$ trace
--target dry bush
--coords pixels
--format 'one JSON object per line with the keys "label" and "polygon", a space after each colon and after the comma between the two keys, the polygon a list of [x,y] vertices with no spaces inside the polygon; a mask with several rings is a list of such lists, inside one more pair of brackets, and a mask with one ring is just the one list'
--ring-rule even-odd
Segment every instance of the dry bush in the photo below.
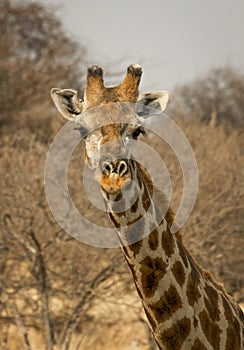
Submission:
{"label": "dry bush", "polygon": [[51,115],[44,112],[51,108],[51,103],[47,97],[51,88],[57,85],[62,87],[63,85],[77,87],[80,79],[83,73],[82,68],[86,58],[86,49],[70,38],[64,30],[60,21],[55,15],[54,9],[50,9],[37,2],[21,2],[13,0],[5,0],[0,3],[0,76],[1,76],[0,85],[1,114],[0,119],[1,132],[13,132],[24,125],[28,125],[37,132],[40,125],[46,122],[47,126]]}
{"label": "dry bush", "polygon": [[244,76],[230,67],[225,67],[210,71],[207,75],[187,85],[180,85],[173,91],[172,98],[172,102],[168,109],[168,113],[179,120],[183,118],[187,120],[192,119],[197,120],[212,127],[219,125],[230,125],[235,128],[244,127],[244,104],[243,100],[244,88]]}
{"label": "dry bush", "polygon": [[243,181],[243,177],[244,169],[242,160],[243,154],[244,140],[243,129],[236,130],[219,127],[213,129],[206,126],[199,127],[198,123],[194,123],[184,128],[184,129],[190,140],[194,150],[198,164],[199,174],[199,185],[198,198],[193,212],[184,230],[186,233],[186,239],[193,248],[195,255],[202,265],[207,267],[216,275],[219,280],[223,282],[228,292],[236,297],[239,302],[244,302],[244,285],[243,270],[244,262],[243,249],[244,245],[243,228],[244,224],[243,213],[244,194]]}

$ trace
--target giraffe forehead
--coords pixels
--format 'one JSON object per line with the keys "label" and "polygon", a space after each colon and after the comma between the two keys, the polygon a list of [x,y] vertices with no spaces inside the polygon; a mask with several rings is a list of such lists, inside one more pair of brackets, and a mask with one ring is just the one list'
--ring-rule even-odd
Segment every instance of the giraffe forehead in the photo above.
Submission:
{"label": "giraffe forehead", "polygon": [[89,109],[82,113],[78,119],[77,118],[77,123],[82,125],[91,132],[94,130],[102,128],[103,132],[107,132],[108,126],[114,125],[114,133],[117,127],[118,130],[118,125],[125,124],[137,125],[141,123],[141,119],[136,115],[135,108],[134,104],[126,103],[116,103],[110,103],[102,105]]}
{"label": "giraffe forehead", "polygon": [[120,138],[121,135],[124,128],[123,124],[112,124],[105,126],[101,127],[101,133],[103,140],[102,138],[102,143],[104,143],[108,141],[113,140]]}
{"label": "giraffe forehead", "polygon": [[136,126],[134,125],[123,123],[117,123],[113,124],[101,127],[100,131],[101,133],[101,144],[103,144],[109,141],[113,141],[118,140],[122,138],[124,138],[132,133]]}

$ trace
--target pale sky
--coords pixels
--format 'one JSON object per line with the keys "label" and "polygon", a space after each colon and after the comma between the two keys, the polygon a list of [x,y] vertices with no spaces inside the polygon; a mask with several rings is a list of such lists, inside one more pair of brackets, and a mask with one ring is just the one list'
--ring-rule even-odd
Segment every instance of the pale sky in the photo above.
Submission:
{"label": "pale sky", "polygon": [[61,6],[57,12],[68,32],[88,48],[88,65],[96,64],[109,66],[112,72],[126,71],[126,67],[132,63],[142,64],[144,74],[141,86],[144,90],[170,90],[177,84],[185,83],[205,74],[211,69],[229,65],[244,73],[244,0],[153,0],[149,1],[129,0],[118,1],[106,0],[99,1],[91,0],[40,0],[41,3]]}

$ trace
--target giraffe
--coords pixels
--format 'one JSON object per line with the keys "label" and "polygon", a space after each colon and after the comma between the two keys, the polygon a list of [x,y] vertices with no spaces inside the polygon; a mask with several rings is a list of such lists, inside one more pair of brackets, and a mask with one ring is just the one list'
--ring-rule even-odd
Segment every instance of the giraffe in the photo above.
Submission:
{"label": "giraffe", "polygon": [[184,244],[180,230],[174,233],[171,228],[175,215],[170,208],[164,194],[155,188],[148,172],[131,154],[131,144],[146,133],[142,123],[147,116],[149,106],[153,106],[155,114],[160,114],[166,107],[168,100],[168,92],[155,92],[138,95],[139,84],[142,76],[142,68],[138,65],[129,65],[125,78],[120,85],[108,88],[104,86],[102,69],[96,65],[88,69],[87,82],[83,100],[78,98],[78,94],[75,90],[53,88],[50,94],[58,110],[66,119],[75,121],[79,126],[82,137],[85,142],[85,158],[88,165],[94,172],[102,192],[109,216],[116,228],[122,251],[132,275],[137,292],[142,304],[156,344],[160,350],[176,350],[180,349],[203,350],[235,350],[244,349],[244,316],[239,306],[226,292],[221,284],[215,281],[211,274],[199,266]]}

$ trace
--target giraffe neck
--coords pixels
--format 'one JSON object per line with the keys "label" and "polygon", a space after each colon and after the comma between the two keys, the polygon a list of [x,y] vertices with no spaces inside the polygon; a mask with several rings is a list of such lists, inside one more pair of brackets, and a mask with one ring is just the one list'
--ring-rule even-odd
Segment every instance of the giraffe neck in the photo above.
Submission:
{"label": "giraffe neck", "polygon": [[[173,219],[172,211],[167,208],[167,202],[162,194],[158,193],[152,198],[152,184],[144,172],[136,163],[132,163],[133,182],[123,195],[107,197],[107,201],[110,217],[118,231],[121,247],[133,276],[137,292],[141,300],[155,339],[159,349],[175,350],[180,349],[204,350],[209,349],[243,349],[243,335],[241,335],[241,311],[232,299],[228,296],[220,285],[214,281],[210,274],[202,270],[193,259],[185,247],[179,232],[172,234],[170,229]],[[159,202],[165,209],[159,210]]]}

